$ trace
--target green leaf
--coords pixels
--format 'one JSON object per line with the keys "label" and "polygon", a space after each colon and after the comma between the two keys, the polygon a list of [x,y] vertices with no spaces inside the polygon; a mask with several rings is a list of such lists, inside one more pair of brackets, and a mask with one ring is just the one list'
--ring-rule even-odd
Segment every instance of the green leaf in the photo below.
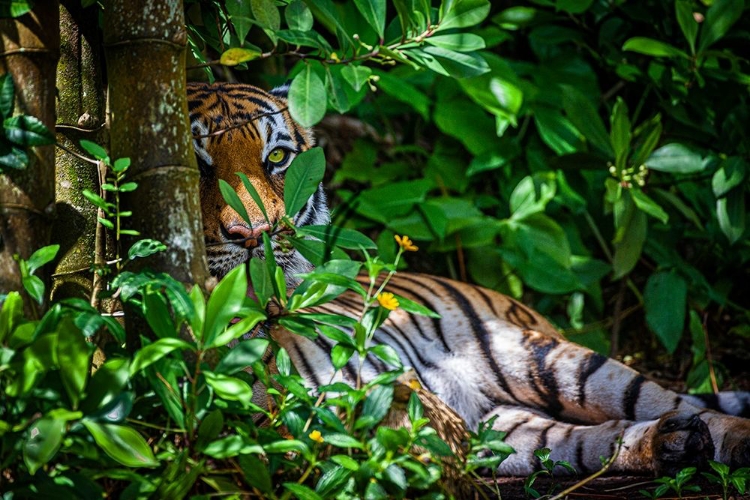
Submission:
{"label": "green leaf", "polygon": [[368,348],[368,352],[376,356],[380,359],[392,366],[396,368],[401,368],[403,365],[400,358],[398,354],[394,348],[386,344],[379,344]]}
{"label": "green leaf", "polygon": [[714,43],[724,37],[730,28],[742,15],[744,8],[744,0],[715,0],[708,10],[701,28],[699,46],[699,51],[702,52]]}
{"label": "green leaf", "polygon": [[261,27],[270,30],[278,30],[280,27],[280,15],[275,3],[274,0],[251,0],[252,11],[256,21],[258,22]]}
{"label": "green leaf", "polygon": [[654,151],[644,163],[648,168],[664,172],[686,174],[700,172],[706,167],[700,154],[694,151],[684,144],[678,143],[670,143]]}
{"label": "green leaf", "polygon": [[121,192],[131,192],[138,188],[138,184],[134,182],[128,182],[119,186],[118,191]]}
{"label": "green leaf", "polygon": [[634,268],[640,257],[647,233],[647,221],[644,212],[635,209],[634,203],[630,202],[622,226],[618,228],[618,239],[615,245],[615,252],[613,260],[614,274],[614,278],[618,279],[624,276]]}
{"label": "green leaf", "polygon": [[284,12],[286,22],[289,28],[293,30],[308,31],[312,29],[314,21],[313,16],[310,10],[302,0],[294,0],[288,4]]}
{"label": "green leaf", "polygon": [[11,142],[24,147],[48,145],[55,143],[55,137],[49,130],[40,120],[32,116],[22,115],[6,118],[3,123],[6,138]]}
{"label": "green leaf", "polygon": [[219,62],[225,66],[235,66],[256,59],[262,55],[262,53],[259,49],[243,47],[244,48],[231,48],[222,53]]}
{"label": "green leaf", "polygon": [[43,281],[39,277],[32,275],[22,277],[22,283],[24,288],[28,293],[37,303],[42,304],[44,300],[45,290],[45,286]]}
{"label": "green leaf", "polygon": [[371,26],[381,39],[384,37],[385,24],[386,6],[385,0],[354,0],[354,4],[370,26]]}
{"label": "green leaf", "polygon": [[733,189],[741,184],[745,178],[748,170],[748,163],[739,156],[733,156],[724,160],[719,168],[714,174],[712,180],[712,188],[715,196],[719,198],[725,195]]}
{"label": "green leaf", "polygon": [[29,274],[33,274],[38,269],[44,265],[52,261],[55,257],[60,247],[59,243],[54,245],[51,245],[40,248],[33,253],[29,258],[27,262],[29,269]]}
{"label": "green leaf", "polygon": [[311,127],[320,121],[325,116],[327,98],[325,84],[315,72],[310,64],[306,64],[304,68],[293,80],[289,89],[289,110],[294,120],[304,127]]}
{"label": "green leaf", "polygon": [[[10,72],[0,76],[0,117],[4,119],[12,115],[14,106],[15,92],[13,79]],[[0,12],[2,12],[2,2],[0,2]],[[1,18],[6,16],[0,16]]]}
{"label": "green leaf", "polygon": [[730,192],[728,195],[717,200],[716,209],[717,217],[721,230],[727,237],[732,244],[738,241],[742,236],[745,231],[746,223],[745,195],[744,190],[737,189]]}
{"label": "green leaf", "polygon": [[323,498],[314,491],[307,487],[300,484],[294,483],[284,483],[283,485],[286,489],[290,491],[300,500],[323,500]]}
{"label": "green leaf", "polygon": [[179,338],[162,338],[142,348],[137,351],[130,366],[129,373],[131,377],[142,370],[166,356],[175,350],[180,349],[191,351],[195,351],[196,347]]}
{"label": "green leaf", "polygon": [[62,419],[47,418],[40,418],[30,426],[27,431],[28,435],[23,445],[23,460],[28,469],[30,474],[34,475],[38,469],[50,461],[59,449],[61,445],[65,433],[66,421]]}
{"label": "green leaf", "polygon": [[[28,155],[25,150],[9,143],[4,137],[0,136],[0,166],[5,166],[20,170],[27,167],[29,160]],[[0,167],[0,173],[2,170]]]}
{"label": "green leaf", "polygon": [[237,435],[231,435],[219,439],[207,445],[202,451],[205,454],[214,458],[221,459],[254,453],[259,454],[263,454],[263,447],[255,443],[248,438]]}
{"label": "green leaf", "polygon": [[352,470],[339,466],[337,467],[332,467],[323,474],[316,485],[316,492],[324,498],[333,498],[333,493],[346,484],[352,474]]}
{"label": "green leaf", "polygon": [[108,360],[94,373],[88,385],[86,397],[81,405],[81,410],[86,414],[92,413],[98,408],[105,406],[119,395],[122,391],[129,378],[129,360],[124,358],[114,358]]}
{"label": "green leaf", "polygon": [[226,329],[231,319],[235,317],[242,308],[246,298],[247,288],[246,266],[242,265],[236,267],[223,278],[212,292],[207,305],[204,333],[204,345],[211,345],[219,334]]}
{"label": "green leaf", "polygon": [[105,149],[99,145],[91,141],[85,140],[80,140],[80,147],[90,154],[98,160],[104,161],[105,163],[109,163],[109,157]]}
{"label": "green leaf", "polygon": [[213,388],[217,396],[223,399],[233,401],[238,401],[246,409],[252,401],[252,390],[249,384],[241,379],[209,371],[205,371],[203,374],[208,385]]}
{"label": "green leaf", "polygon": [[486,18],[490,11],[490,2],[486,0],[446,0],[442,2],[438,31],[440,31],[452,28],[460,28],[469,27],[477,24]]}
{"label": "green leaf", "polygon": [[446,74],[439,69],[442,68],[450,76],[457,78],[466,78],[481,75],[489,72],[490,68],[484,58],[478,53],[463,53],[450,50],[437,46],[425,46],[421,51],[413,50],[412,54],[425,54],[435,58],[440,63],[438,68],[427,66],[441,74]]}
{"label": "green leaf", "polygon": [[676,17],[681,30],[690,47],[691,54],[695,54],[695,43],[699,26],[693,15],[693,8],[691,0],[677,0],[675,3]]}
{"label": "green leaf", "polygon": [[611,143],[615,154],[616,164],[618,169],[624,169],[630,146],[631,138],[631,124],[629,119],[627,106],[622,98],[618,96],[610,118],[611,127],[610,134]]}
{"label": "green leaf", "polygon": [[252,227],[253,223],[250,218],[245,207],[234,188],[231,187],[227,182],[222,179],[219,179],[219,187],[223,198],[232,209],[246,222]]}
{"label": "green leaf", "polygon": [[335,446],[343,448],[353,448],[364,449],[364,447],[360,441],[353,437],[346,434],[340,433],[334,433],[330,434],[324,435],[325,443]]}
{"label": "green leaf", "polygon": [[669,272],[662,271],[654,274],[650,277],[644,290],[644,297],[645,317],[650,329],[654,332],[670,354],[674,353],[683,333],[686,313],[687,285],[683,278],[673,271]]}
{"label": "green leaf", "polygon": [[251,486],[271,497],[273,490],[273,485],[267,464],[262,460],[256,456],[251,454],[245,454],[239,456],[237,460],[243,473],[245,481]]}
{"label": "green leaf", "polygon": [[57,346],[57,353],[60,369],[60,377],[73,408],[77,408],[85,387],[89,372],[89,345],[86,341],[82,332],[68,319],[63,319],[58,327],[59,340]]}
{"label": "green leaf", "polygon": [[409,313],[428,317],[438,319],[442,317],[437,313],[426,307],[421,304],[415,302],[400,295],[394,294],[394,296],[398,299],[399,307]]}
{"label": "green leaf", "polygon": [[414,109],[426,120],[429,118],[429,110],[431,103],[427,95],[409,82],[394,76],[387,72],[376,70],[373,72],[378,76],[377,87],[390,96],[408,105]]}
{"label": "green leaf", "polygon": [[24,322],[23,309],[23,300],[19,292],[15,291],[11,291],[5,298],[4,302],[0,303],[0,336],[0,345],[4,345],[6,340],[11,336],[19,325]]}
{"label": "green leaf", "polygon": [[[240,178],[245,188],[252,198],[263,215],[266,222],[270,225],[272,225],[267,213],[265,207],[261,198],[259,194],[249,179],[245,174],[241,172],[237,172],[237,174]],[[247,219],[249,223],[252,222]]]}
{"label": "green leaf", "polygon": [[534,117],[538,132],[543,141],[558,155],[563,155],[578,152],[585,150],[584,141],[584,137],[572,123],[558,111],[549,109],[539,106],[534,112]]}
{"label": "green leaf", "polygon": [[226,0],[225,4],[229,19],[234,27],[237,37],[241,44],[246,40],[247,34],[253,25],[252,16],[252,8],[249,1],[244,0]]}
{"label": "green leaf", "polygon": [[339,227],[331,225],[309,225],[296,228],[296,234],[304,236],[311,236],[326,242],[330,245],[338,246],[342,248],[357,250],[361,248],[368,249],[376,249],[377,247],[372,240],[358,231]]}
{"label": "green leaf", "polygon": [[216,367],[214,371],[220,374],[231,375],[237,372],[248,368],[254,363],[262,358],[268,347],[270,341],[260,338],[255,338],[244,340],[240,342],[235,346],[224,356]]}
{"label": "green leaf", "polygon": [[634,37],[627,40],[623,45],[622,50],[635,52],[656,57],[678,57],[689,58],[688,54],[677,48],[664,42],[645,37]]}
{"label": "green leaf", "polygon": [[610,143],[610,138],[598,113],[596,108],[589,99],[576,88],[568,85],[563,85],[563,107],[569,119],[586,138],[590,144],[609,157],[614,157],[614,152]]}
{"label": "green leaf", "polygon": [[639,189],[631,189],[631,195],[635,204],[640,210],[666,224],[669,218],[668,214],[663,210],[661,206]]}
{"label": "green leaf", "polygon": [[210,442],[216,439],[224,428],[224,418],[221,409],[216,409],[203,418],[198,429],[198,438],[195,444],[196,448],[202,449]]}
{"label": "green leaf", "polygon": [[481,36],[471,33],[452,33],[450,34],[444,34],[434,35],[425,39],[428,44],[448,50],[458,52],[470,52],[480,50],[485,48],[485,41]]}
{"label": "green leaf", "polygon": [[367,396],[363,405],[361,414],[355,424],[355,429],[360,429],[364,428],[369,429],[381,421],[387,414],[393,401],[394,388],[390,385],[378,385]]}
{"label": "green leaf", "polygon": [[407,407],[407,412],[409,419],[412,424],[418,420],[422,419],[424,414],[423,406],[416,391],[411,393],[409,401]]}
{"label": "green leaf", "polygon": [[149,325],[158,338],[170,337],[175,337],[177,334],[176,326],[170,313],[166,297],[161,291],[157,291],[149,289],[143,291],[143,313]]}
{"label": "green leaf", "polygon": [[353,355],[356,350],[348,345],[339,343],[334,346],[331,351],[331,360],[333,365],[336,370],[340,369],[347,364],[352,355]]}
{"label": "green leaf", "polygon": [[232,324],[216,337],[214,341],[206,345],[206,347],[221,347],[238,338],[252,331],[255,326],[260,322],[266,319],[265,311],[258,308],[250,307],[242,310],[237,316],[240,320]]}
{"label": "green leaf", "polygon": [[293,161],[286,173],[284,192],[285,211],[287,216],[294,218],[318,188],[325,172],[325,160],[322,148],[314,147],[307,151],[300,153]]}
{"label": "green leaf", "polygon": [[34,5],[34,1],[30,0],[0,0],[0,18],[17,18],[31,11]]}
{"label": "green leaf", "polygon": [[113,424],[100,424],[85,419],[81,422],[89,430],[95,441],[110,458],[127,467],[155,467],[160,464],[155,458],[151,449],[141,434],[132,428]]}
{"label": "green leaf", "polygon": [[257,258],[253,258],[250,262],[250,270],[253,292],[257,298],[261,307],[265,307],[270,299],[274,292],[273,282],[267,266],[265,262]]}
{"label": "green leaf", "polygon": [[344,78],[352,87],[355,91],[359,92],[365,85],[372,74],[372,70],[368,67],[364,66],[358,66],[350,64],[341,69],[341,73]]}
{"label": "green leaf", "polygon": [[167,250],[167,246],[157,240],[149,239],[144,239],[138,241],[132,245],[128,251],[128,257],[131,261],[137,258],[144,258],[163,251]]}

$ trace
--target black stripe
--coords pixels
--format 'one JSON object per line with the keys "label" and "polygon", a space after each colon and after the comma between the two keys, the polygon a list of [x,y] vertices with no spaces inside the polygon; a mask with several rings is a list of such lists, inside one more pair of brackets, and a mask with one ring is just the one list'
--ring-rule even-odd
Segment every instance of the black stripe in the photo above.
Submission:
{"label": "black stripe", "polygon": [[537,394],[541,396],[543,407],[546,413],[555,418],[559,417],[563,407],[560,401],[559,389],[555,370],[547,364],[547,357],[559,344],[558,340],[551,338],[541,338],[524,335],[523,344],[528,348],[533,364],[529,368],[529,379]]}
{"label": "black stripe", "polygon": [[[433,311],[437,310],[434,304],[428,300],[422,295],[416,293],[414,289],[401,286],[395,281],[388,282],[388,287],[398,290],[400,294],[423,305]],[[446,354],[453,351],[448,345],[442,327],[442,322],[440,318],[430,318],[432,321],[433,331],[435,335],[440,341],[443,347],[443,353]],[[409,314],[408,317],[410,321],[414,326],[422,338],[432,341],[435,340],[427,336],[418,321],[416,315]],[[419,286],[423,288],[422,284]],[[416,284],[413,280],[412,283]]]}
{"label": "black stripe", "polygon": [[636,407],[640,394],[641,387],[646,380],[642,375],[638,375],[632,379],[626,390],[622,401],[625,418],[629,420],[635,420],[636,416],[635,413]]}
{"label": "black stripe", "polygon": [[502,440],[507,442],[507,440],[511,434],[519,428],[529,422],[527,421],[529,420],[523,420],[519,421],[516,421],[510,428],[506,429],[497,429],[505,433],[504,439]]}
{"label": "black stripe", "polygon": [[540,434],[537,443],[538,443],[535,449],[548,448],[547,436],[550,429],[558,424],[555,422],[551,422],[548,426],[543,429]]}
{"label": "black stripe", "polygon": [[[307,374],[306,378],[312,381],[317,392],[317,388],[321,386],[321,383],[317,376],[316,372],[309,364],[306,358],[303,354],[297,347],[295,344],[288,346],[296,353],[296,357],[299,359],[303,369]],[[295,367],[299,373],[299,367]]]}
{"label": "black stripe", "polygon": [[578,472],[588,472],[588,468],[585,464],[584,453],[584,439],[579,438],[576,447],[575,457],[578,467]]}
{"label": "black stripe", "polygon": [[582,409],[584,407],[586,395],[585,392],[587,380],[600,368],[605,364],[608,358],[597,353],[590,353],[581,366],[578,376],[577,385],[578,388],[577,403]]}
{"label": "black stripe", "polygon": [[467,298],[448,282],[439,278],[434,278],[436,283],[442,286],[456,303],[466,316],[474,336],[478,341],[482,349],[483,353],[491,367],[494,377],[500,388],[507,396],[515,401],[520,402],[514,395],[493,355],[489,340],[490,334],[485,327],[473,306]]}

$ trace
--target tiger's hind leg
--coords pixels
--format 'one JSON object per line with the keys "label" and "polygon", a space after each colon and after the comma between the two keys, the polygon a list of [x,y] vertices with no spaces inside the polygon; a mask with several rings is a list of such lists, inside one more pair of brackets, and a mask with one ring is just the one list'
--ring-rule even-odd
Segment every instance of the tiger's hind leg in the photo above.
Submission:
{"label": "tiger's hind leg", "polygon": [[711,393],[707,394],[685,394],[681,395],[682,399],[686,402],[698,408],[704,408],[714,410],[726,414],[746,418],[750,418],[750,392],[736,391],[725,391],[715,394]]}
{"label": "tiger's hind leg", "polygon": [[580,473],[591,473],[602,468],[600,457],[607,458],[613,456],[618,447],[618,440],[623,439],[616,458],[609,470],[614,472],[637,473],[673,474],[685,467],[706,465],[708,460],[714,458],[714,447],[708,427],[697,414],[672,412],[657,420],[636,422],[624,420],[612,420],[596,425],[580,425],[557,421],[541,412],[515,406],[500,406],[485,416],[484,421],[496,416],[493,428],[508,432],[505,441],[517,451],[500,465],[498,473],[504,475],[527,475],[540,468],[540,460],[534,456],[534,451],[541,448],[550,448],[552,461],[562,460],[567,461]]}

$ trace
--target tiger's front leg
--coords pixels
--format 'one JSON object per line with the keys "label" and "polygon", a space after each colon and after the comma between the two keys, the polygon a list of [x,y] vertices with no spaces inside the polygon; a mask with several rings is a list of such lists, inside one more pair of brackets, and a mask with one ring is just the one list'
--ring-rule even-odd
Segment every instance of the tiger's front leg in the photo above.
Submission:
{"label": "tiger's front leg", "polygon": [[615,457],[608,469],[613,472],[642,474],[671,475],[688,466],[704,467],[714,456],[714,447],[708,427],[697,415],[672,412],[657,420],[638,422],[622,420],[612,420],[596,425],[578,425],[557,421],[540,412],[513,406],[501,406],[489,413],[485,419],[496,417],[494,428],[507,431],[505,441],[517,451],[502,463],[497,471],[503,475],[527,475],[541,468],[540,460],[534,455],[534,451],[543,448],[549,448],[551,461],[567,461],[580,474],[589,474],[602,468],[604,460]]}

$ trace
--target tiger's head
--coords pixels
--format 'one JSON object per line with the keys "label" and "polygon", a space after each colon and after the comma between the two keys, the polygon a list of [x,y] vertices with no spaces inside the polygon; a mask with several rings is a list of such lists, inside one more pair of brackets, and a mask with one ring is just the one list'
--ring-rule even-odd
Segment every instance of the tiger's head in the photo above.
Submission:
{"label": "tiger's head", "polygon": [[[200,196],[208,261],[211,274],[221,278],[233,268],[247,261],[253,256],[264,257],[265,252],[261,234],[270,230],[272,225],[281,220],[285,213],[283,193],[286,172],[296,155],[311,148],[314,144],[312,132],[293,121],[287,109],[287,86],[267,92],[250,85],[218,83],[211,85],[203,83],[188,83],[188,100],[193,141],[200,173]],[[295,283],[294,275],[311,270],[311,264],[295,250],[280,244],[279,239],[273,235],[272,244],[275,258],[290,284]],[[321,185],[294,219],[295,225],[327,224],[330,218],[325,195]],[[249,215],[250,225],[224,200],[219,187],[219,179],[224,180],[234,189]],[[268,215],[268,222],[237,174],[239,171],[246,175],[259,195]]]}

